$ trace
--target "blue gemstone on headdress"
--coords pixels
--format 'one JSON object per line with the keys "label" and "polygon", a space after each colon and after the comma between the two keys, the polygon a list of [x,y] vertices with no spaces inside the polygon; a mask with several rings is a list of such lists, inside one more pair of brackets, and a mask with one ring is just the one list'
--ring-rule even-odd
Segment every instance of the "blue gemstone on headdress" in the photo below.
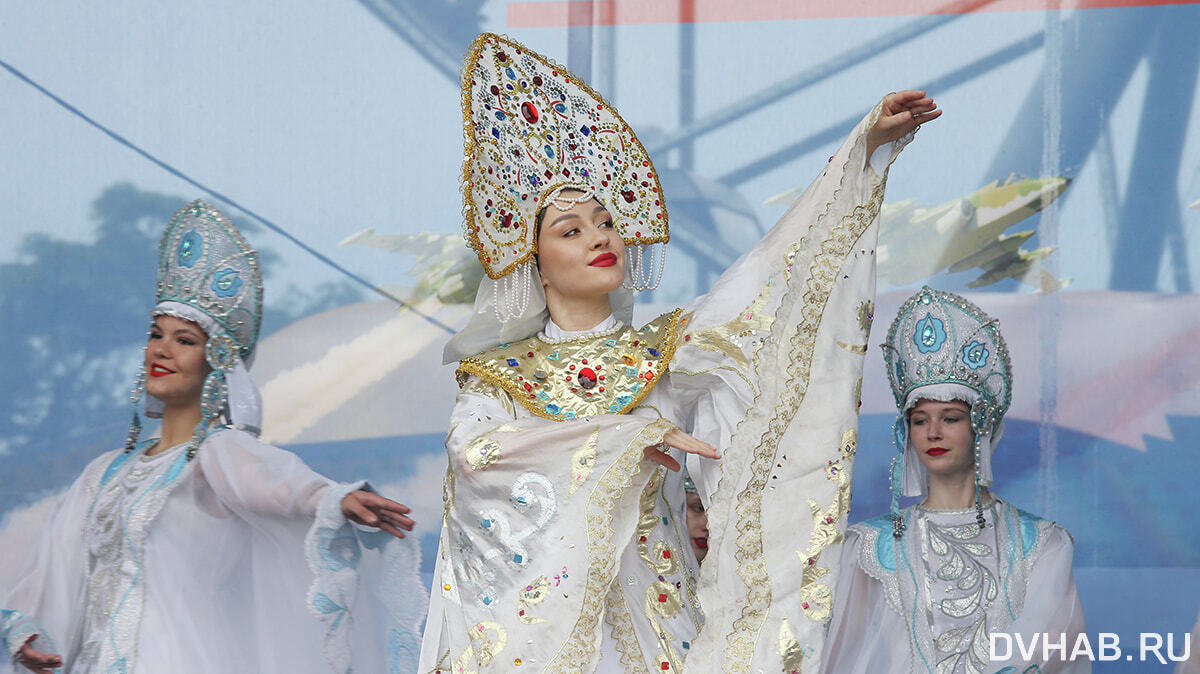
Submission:
{"label": "blue gemstone on headdress", "polygon": [[582,126],[581,126],[580,130],[585,136],[590,135],[591,131],[589,127],[586,125]]}
{"label": "blue gemstone on headdress", "polygon": [[511,79],[515,80],[516,78],[515,72],[510,68],[505,68],[505,74]]}
{"label": "blue gemstone on headdress", "polygon": [[197,261],[200,257],[203,250],[203,243],[202,238],[198,233],[193,230],[188,232],[183,236],[178,249],[178,265],[190,268],[194,266]]}
{"label": "blue gemstone on headdress", "polygon": [[511,367],[515,367],[519,365],[518,359],[512,358],[511,357],[506,359],[507,364]]}
{"label": "blue gemstone on headdress", "polygon": [[554,104],[554,108],[557,112],[565,114],[566,110],[566,106],[561,102]]}
{"label": "blue gemstone on headdress", "polygon": [[659,352],[657,349],[653,348],[648,348],[647,350],[650,355],[654,357],[658,357],[659,356]]}
{"label": "blue gemstone on headdress", "polygon": [[500,138],[500,132],[498,128],[492,126],[491,133],[496,139]]}
{"label": "blue gemstone on headdress", "polygon": [[555,155],[554,151],[552,147],[548,145],[544,146],[544,150],[548,157],[554,157]]}
{"label": "blue gemstone on headdress", "polygon": [[616,403],[621,406],[629,404],[632,400],[632,396],[625,394],[627,395],[621,395],[616,398]]}
{"label": "blue gemstone on headdress", "polygon": [[930,353],[938,351],[947,338],[943,321],[928,314],[916,323],[913,340],[920,353]]}
{"label": "blue gemstone on headdress", "polygon": [[545,406],[545,411],[553,415],[558,415],[561,410],[560,406],[554,403],[550,403]]}
{"label": "blue gemstone on headdress", "polygon": [[494,113],[497,120],[503,121],[507,118],[505,113],[500,111],[497,111]]}
{"label": "blue gemstone on headdress", "polygon": [[226,268],[215,273],[211,285],[211,289],[215,292],[217,296],[222,298],[231,297],[237,294],[243,283],[238,272],[231,268]]}

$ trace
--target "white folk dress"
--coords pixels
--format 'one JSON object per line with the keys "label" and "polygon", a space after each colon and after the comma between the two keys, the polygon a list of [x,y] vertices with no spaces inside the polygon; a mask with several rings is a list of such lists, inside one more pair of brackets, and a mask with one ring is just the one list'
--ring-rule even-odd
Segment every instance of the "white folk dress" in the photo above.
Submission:
{"label": "white folk dress", "polygon": [[[446,443],[445,513],[420,672],[595,671],[680,671],[719,671],[726,667],[778,670],[818,656],[832,601],[830,587],[842,528],[848,503],[863,355],[873,311],[876,223],[888,168],[904,143],[879,149],[880,172],[866,163],[866,132],[879,114],[879,107],[861,122],[823,172],[764,239],[723,274],[708,295],[639,329],[610,322],[582,336],[532,336],[460,361],[460,390]],[[688,547],[681,477],[644,459],[643,452],[676,427],[722,449],[722,461],[689,460],[691,472],[709,506],[710,549],[701,572]]]}
{"label": "white folk dress", "polygon": [[34,633],[36,650],[62,655],[66,672],[146,673],[411,671],[415,664],[419,624],[426,602],[417,574],[419,556],[414,543],[351,524],[341,514],[340,499],[365,483],[339,485],[311,471],[295,454],[264,444],[240,430],[224,429],[209,435],[189,462],[183,444],[150,457],[144,453],[153,440],[128,454],[118,450],[96,458],[56,504],[26,573],[3,603],[3,637],[10,656]]}
{"label": "white folk dress", "polygon": [[[975,509],[937,510],[915,506],[902,511],[907,526],[900,543],[893,538],[891,517],[885,515],[850,527],[846,535],[846,546],[822,672],[856,674],[881,671],[962,674],[1007,672],[1076,673],[1091,672],[1090,661],[1067,662],[1079,635],[1086,632],[1084,616],[1072,576],[1073,542],[1065,529],[1021,510],[999,499],[984,507],[985,529],[979,530]],[[1065,652],[1050,649],[1047,661],[1042,646],[1047,633],[1052,643],[1065,643]],[[1036,654],[1023,658],[1017,634],[1026,646],[1036,643]],[[992,632],[1008,636],[996,638],[996,659],[992,659],[989,642]]]}

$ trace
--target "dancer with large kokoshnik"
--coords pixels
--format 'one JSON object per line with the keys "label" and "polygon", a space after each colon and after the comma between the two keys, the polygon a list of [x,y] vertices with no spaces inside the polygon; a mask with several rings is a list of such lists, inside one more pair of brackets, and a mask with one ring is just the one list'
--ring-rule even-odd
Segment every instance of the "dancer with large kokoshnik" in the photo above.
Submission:
{"label": "dancer with large kokoshnik", "polygon": [[[848,497],[862,359],[873,305],[875,225],[888,168],[919,123],[941,115],[924,92],[891,93],[864,118],[818,178],[769,233],[720,277],[710,293],[637,329],[631,325],[633,292],[657,285],[669,236],[667,209],[657,173],[630,126],[598,95],[559,65],[504,37],[484,33],[471,46],[463,69],[465,234],[486,272],[469,325],[446,345],[445,361],[457,361],[461,390],[448,427],[445,514],[419,671],[680,671],[719,671],[724,666],[777,670],[820,652],[837,546]],[[701,575],[688,541],[681,464],[685,460],[709,512],[710,547]]]}

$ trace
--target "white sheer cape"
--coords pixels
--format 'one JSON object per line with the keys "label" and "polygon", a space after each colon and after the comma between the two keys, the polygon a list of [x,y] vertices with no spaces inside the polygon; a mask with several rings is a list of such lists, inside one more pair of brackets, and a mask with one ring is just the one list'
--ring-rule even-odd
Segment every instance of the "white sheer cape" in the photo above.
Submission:
{"label": "white sheer cape", "polygon": [[3,637],[10,657],[32,634],[36,650],[63,655],[65,672],[103,671],[197,673],[246,671],[285,672],[410,671],[415,663],[419,622],[425,607],[424,591],[417,577],[419,554],[412,539],[401,540],[348,523],[341,514],[340,499],[365,483],[339,485],[313,472],[294,454],[262,443],[245,432],[229,429],[211,433],[190,463],[180,446],[146,458],[144,442],[135,453],[109,452],[95,459],[56,504],[26,573],[3,602]]}

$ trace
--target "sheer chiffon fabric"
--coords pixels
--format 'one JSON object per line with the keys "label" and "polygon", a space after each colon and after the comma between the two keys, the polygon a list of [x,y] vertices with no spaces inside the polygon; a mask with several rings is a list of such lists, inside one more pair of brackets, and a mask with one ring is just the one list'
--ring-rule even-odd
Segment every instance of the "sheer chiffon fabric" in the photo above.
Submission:
{"label": "sheer chiffon fabric", "polygon": [[[153,442],[142,443],[135,453],[110,452],[95,459],[57,503],[26,574],[5,600],[5,643],[11,656],[32,633],[36,650],[63,655],[64,671],[187,672],[246,671],[269,672],[387,671],[412,669],[424,593],[416,574],[419,554],[410,540],[389,542],[347,523],[339,510],[342,497],[365,483],[339,485],[310,470],[295,454],[261,443],[245,432],[229,429],[212,433],[189,463],[181,445],[149,458],[143,453]],[[388,593],[407,602],[407,612],[381,603]],[[354,592],[348,595],[345,575],[353,575]],[[407,640],[390,638],[389,632],[407,633]]]}

